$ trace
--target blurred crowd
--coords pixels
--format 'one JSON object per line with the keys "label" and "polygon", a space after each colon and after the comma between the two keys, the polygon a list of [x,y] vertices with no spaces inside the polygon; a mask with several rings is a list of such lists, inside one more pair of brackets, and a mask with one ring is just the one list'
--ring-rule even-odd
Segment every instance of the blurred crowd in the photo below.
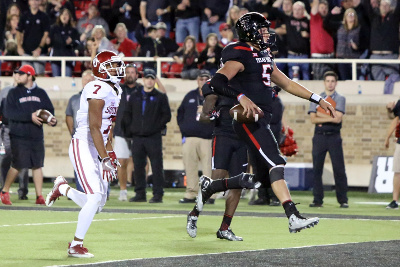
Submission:
{"label": "blurred crowd", "polygon": [[[272,23],[270,31],[275,32],[276,45],[275,58],[343,58],[399,59],[399,39],[400,1],[388,0],[218,0],[74,0],[2,0],[0,8],[0,34],[3,38],[0,47],[2,55],[65,56],[93,56],[97,53],[106,50],[112,50],[126,57],[136,56],[145,57],[173,57],[174,63],[166,63],[162,66],[164,77],[181,77],[185,79],[196,79],[200,69],[206,69],[213,75],[219,67],[222,48],[236,39],[235,24],[240,16],[248,12],[255,11],[262,13]],[[351,64],[336,64],[282,63],[277,66],[291,78],[307,80],[312,79],[322,79],[322,74],[329,70],[336,70],[342,80],[351,79]],[[367,65],[359,64],[357,70],[357,79],[387,80],[390,75],[399,75],[399,65]],[[32,62],[37,75],[61,76],[61,62],[54,61],[47,63],[43,61]],[[80,76],[83,71],[90,68],[90,62],[70,62],[66,66],[66,76]],[[2,61],[1,75],[11,75],[14,68],[29,62],[11,62]],[[154,68],[156,63],[150,61],[138,66],[140,72],[144,68]]]}

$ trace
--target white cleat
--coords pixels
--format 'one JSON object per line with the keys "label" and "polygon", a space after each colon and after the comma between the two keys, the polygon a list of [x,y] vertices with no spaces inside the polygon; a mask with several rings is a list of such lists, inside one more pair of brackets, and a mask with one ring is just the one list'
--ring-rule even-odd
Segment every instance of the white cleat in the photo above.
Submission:
{"label": "white cleat", "polygon": [[63,184],[69,184],[63,176],[59,176],[55,179],[53,188],[51,191],[47,196],[45,202],[46,206],[50,207],[51,206],[52,206],[57,199],[62,195],[59,190],[59,186]]}
{"label": "white cleat", "polygon": [[295,233],[299,232],[303,229],[309,228],[313,227],[318,224],[319,220],[319,218],[318,217],[310,218],[306,218],[302,217],[299,213],[295,214],[292,214],[289,218],[289,232],[291,233]]}
{"label": "white cleat", "polygon": [[125,201],[129,200],[127,198],[127,190],[120,190],[120,195],[118,199],[120,201]]}
{"label": "white cleat", "polygon": [[186,227],[188,235],[193,238],[195,238],[197,235],[197,224],[198,216],[192,216],[188,215],[187,218],[187,227]]}

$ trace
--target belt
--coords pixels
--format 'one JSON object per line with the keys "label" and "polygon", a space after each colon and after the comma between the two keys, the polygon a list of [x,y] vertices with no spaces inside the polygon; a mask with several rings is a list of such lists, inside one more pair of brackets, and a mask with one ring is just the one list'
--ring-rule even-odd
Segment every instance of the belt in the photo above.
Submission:
{"label": "belt", "polygon": [[288,54],[292,55],[299,56],[307,55],[308,57],[308,54],[301,53],[297,53],[292,51],[288,51]]}
{"label": "belt", "polygon": [[323,135],[332,135],[339,134],[339,132],[316,132],[316,134]]}
{"label": "belt", "polygon": [[312,52],[311,57],[316,58],[332,58],[334,57],[334,53],[332,52],[333,53],[325,54],[317,53],[313,53]]}

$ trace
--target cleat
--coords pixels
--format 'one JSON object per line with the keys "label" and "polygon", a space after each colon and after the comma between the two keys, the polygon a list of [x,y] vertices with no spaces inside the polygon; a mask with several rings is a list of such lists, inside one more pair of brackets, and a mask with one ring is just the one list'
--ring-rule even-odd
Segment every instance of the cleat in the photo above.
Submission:
{"label": "cleat", "polygon": [[41,195],[37,197],[36,202],[37,205],[46,205],[45,201],[42,195]]}
{"label": "cleat", "polygon": [[398,209],[398,204],[394,199],[391,203],[390,202],[386,208],[387,209]]}
{"label": "cleat", "polygon": [[225,239],[231,241],[243,241],[243,238],[235,235],[232,231],[230,227],[226,230],[223,231],[219,229],[216,234],[219,239]]}
{"label": "cleat", "polygon": [[49,207],[53,205],[56,200],[62,195],[59,190],[59,186],[63,184],[68,184],[68,183],[63,176],[59,176],[55,179],[53,188],[49,194],[47,195],[45,203],[42,203]]}
{"label": "cleat", "polygon": [[77,245],[73,247],[71,247],[71,243],[69,243],[68,250],[68,255],[69,257],[84,258],[90,258],[94,257],[94,255],[88,252],[88,249],[82,246],[84,245],[80,244],[82,245]]}
{"label": "cleat", "polygon": [[319,221],[319,218],[316,217],[312,218],[305,218],[300,215],[299,212],[295,212],[297,213],[291,215],[289,218],[289,232],[291,233],[295,233],[299,232],[303,229],[314,227],[314,225],[317,225]]}
{"label": "cleat", "polygon": [[349,207],[348,203],[341,203],[340,206],[340,208],[349,208]]}
{"label": "cleat", "polygon": [[127,198],[127,190],[120,190],[120,194],[118,200],[121,201],[125,201],[129,200]]}
{"label": "cleat", "polygon": [[242,172],[242,173],[235,177],[241,176],[240,179],[239,183],[242,188],[251,189],[256,189],[260,187],[261,185],[261,183],[260,182],[256,182],[254,178],[255,178],[255,176],[254,174],[246,173]]}
{"label": "cleat", "polygon": [[187,227],[186,225],[187,232],[190,237],[195,238],[197,234],[197,224],[198,216],[190,216],[190,213],[187,217]]}
{"label": "cleat", "polygon": [[214,193],[210,186],[213,181],[208,177],[204,175],[203,174],[200,178],[198,194],[196,201],[197,210],[200,212],[202,211],[204,205],[207,201]]}
{"label": "cleat", "polygon": [[8,192],[1,192],[0,195],[1,202],[5,205],[12,205],[12,202],[10,201],[10,197]]}

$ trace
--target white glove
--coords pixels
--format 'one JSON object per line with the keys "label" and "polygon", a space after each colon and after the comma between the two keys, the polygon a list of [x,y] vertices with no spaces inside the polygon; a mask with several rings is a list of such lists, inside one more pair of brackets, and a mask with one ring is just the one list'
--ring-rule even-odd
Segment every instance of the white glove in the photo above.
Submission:
{"label": "white glove", "polygon": [[117,179],[117,170],[115,166],[112,162],[110,158],[111,157],[106,157],[102,159],[101,160],[102,167],[103,171],[103,175],[102,173],[103,180],[110,182],[116,179]]}

